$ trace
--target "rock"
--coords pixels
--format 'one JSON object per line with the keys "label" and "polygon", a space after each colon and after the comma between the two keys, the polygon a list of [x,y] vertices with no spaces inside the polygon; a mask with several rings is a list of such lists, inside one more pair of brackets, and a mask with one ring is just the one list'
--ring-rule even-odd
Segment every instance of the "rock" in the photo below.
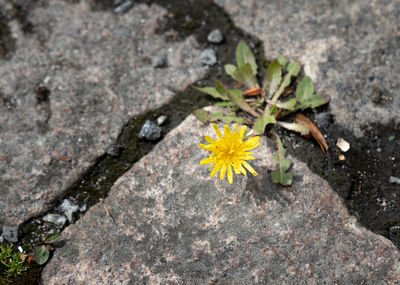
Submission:
{"label": "rock", "polygon": [[200,57],[202,63],[206,65],[210,65],[211,66],[217,63],[217,57],[215,51],[211,48],[206,48],[202,53]]}
{"label": "rock", "polygon": [[221,43],[223,41],[223,37],[222,32],[218,29],[214,29],[208,34],[207,39],[210,43]]}
{"label": "rock", "polygon": [[145,138],[149,140],[156,140],[160,138],[162,129],[151,121],[150,120],[146,120],[145,124],[142,127],[139,134],[139,138]]}
{"label": "rock", "polygon": [[79,207],[74,203],[68,199],[65,199],[59,208],[61,212],[63,212],[67,218],[70,223],[73,223],[74,221],[74,214],[78,212],[79,211]]}
{"label": "rock", "polygon": [[166,121],[167,117],[168,116],[162,115],[158,117],[157,120],[157,125],[161,126],[165,121]]}
{"label": "rock", "polygon": [[330,96],[330,112],[334,115],[336,123],[351,131],[358,137],[363,136],[362,126],[374,123],[385,124],[391,122],[400,123],[400,90],[399,86],[400,78],[400,41],[393,38],[393,30],[387,27],[397,27],[400,5],[392,5],[392,2],[362,0],[350,2],[345,0],[332,1],[328,0],[268,1],[215,0],[216,4],[226,10],[234,23],[245,31],[261,40],[267,58],[272,60],[281,54],[293,59],[298,58],[303,66],[305,74],[313,78],[316,93]]}
{"label": "rock", "polygon": [[217,137],[210,125],[205,126],[191,115],[154,147],[153,151],[139,161],[115,183],[106,199],[93,207],[78,221],[64,230],[63,238],[68,241],[65,246],[56,250],[53,257],[44,269],[41,278],[41,284],[78,284],[90,281],[97,284],[208,284],[212,283],[223,284],[395,284],[400,277],[399,251],[390,241],[363,228],[348,212],[342,200],[331,188],[327,182],[311,172],[304,163],[289,157],[293,164],[294,181],[292,187],[282,187],[271,182],[271,169],[276,167],[273,157],[274,142],[263,137],[261,146],[255,149],[255,159],[250,162],[259,175],[235,176],[231,186],[226,179],[220,182],[218,175],[210,177],[209,167],[198,163],[209,154],[198,145],[205,142],[203,135]]}
{"label": "rock", "polygon": [[43,221],[51,223],[61,227],[64,226],[67,220],[67,219],[64,215],[56,214],[47,214],[47,215],[43,217]]}
{"label": "rock", "polygon": [[[65,194],[116,140],[122,128],[131,118],[167,103],[174,95],[205,75],[207,69],[200,61],[201,51],[195,48],[199,45],[193,36],[172,42],[159,32],[160,19],[166,16],[167,10],[155,4],[150,5],[137,3],[128,12],[117,16],[107,10],[92,9],[91,1],[68,1],[46,0],[45,5],[40,1],[23,1],[18,12],[35,28],[29,33],[24,32],[20,23],[16,19],[4,22],[4,28],[16,44],[8,59],[0,57],[0,224],[16,225],[47,212],[57,200]],[[143,54],[168,54],[168,66],[159,70],[143,61]],[[51,93],[48,101],[38,103],[36,96],[37,85],[44,85]],[[9,40],[0,31],[0,43]],[[50,107],[51,117],[45,123]],[[14,9],[12,4],[9,9]]]}
{"label": "rock", "polygon": [[158,55],[152,58],[152,66],[155,68],[159,68],[166,67],[167,65],[167,56],[164,54],[160,55]]}
{"label": "rock", "polygon": [[19,227],[17,226],[7,226],[3,225],[3,233],[2,235],[4,239],[10,242],[16,243],[17,241],[18,243],[18,235]]}
{"label": "rock", "polygon": [[4,239],[2,235],[0,235],[0,244],[4,242]]}
{"label": "rock", "polygon": [[392,184],[396,184],[400,185],[400,179],[399,177],[391,176],[390,175],[389,182]]}

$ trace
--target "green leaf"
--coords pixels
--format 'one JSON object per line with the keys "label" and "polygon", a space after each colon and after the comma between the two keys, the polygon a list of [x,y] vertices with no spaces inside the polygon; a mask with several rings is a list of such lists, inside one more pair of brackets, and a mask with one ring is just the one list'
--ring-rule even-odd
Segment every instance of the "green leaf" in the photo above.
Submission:
{"label": "green leaf", "polygon": [[233,113],[226,115],[224,115],[222,111],[218,111],[211,115],[211,121],[215,121],[219,120],[227,124],[229,124],[233,122],[236,122],[240,124],[243,124],[245,119],[240,117],[238,117]]}
{"label": "green leaf", "polygon": [[283,127],[289,130],[298,132],[302,135],[306,135],[309,134],[310,130],[306,125],[297,123],[290,123],[282,122],[278,121],[277,123],[278,125]]}
{"label": "green leaf", "polygon": [[297,89],[296,92],[296,97],[299,102],[302,102],[303,100],[307,100],[312,97],[312,96],[314,92],[314,87],[312,81],[310,77],[306,76],[299,84]]}
{"label": "green leaf", "polygon": [[277,170],[272,171],[272,179],[274,183],[279,183],[283,185],[291,185],[293,180],[293,174],[287,172],[291,164],[291,162],[285,158],[285,154],[286,150],[285,150],[281,141],[278,135],[275,132],[275,135],[277,143],[277,152],[274,156],[275,161],[278,163],[279,167]]}
{"label": "green leaf", "polygon": [[216,89],[217,88],[211,87],[206,87],[202,88],[194,86],[191,86],[195,89],[199,91],[207,94],[212,96],[213,97],[217,99],[221,99],[227,101],[229,100],[228,97],[225,96],[219,93]]}
{"label": "green leaf", "polygon": [[292,99],[291,99],[287,101],[283,102],[279,101],[275,102],[275,105],[280,108],[282,109],[291,110],[295,110],[295,108],[294,108],[297,102],[298,101],[294,98]]}
{"label": "green leaf", "polygon": [[287,72],[282,81],[278,89],[275,93],[272,100],[274,102],[276,102],[286,87],[290,85],[292,75],[293,76],[297,76],[300,70],[300,64],[297,62],[290,62],[285,68]]}
{"label": "green leaf", "polygon": [[288,60],[282,55],[278,55],[277,59],[279,63],[282,67],[285,67],[288,62]]}
{"label": "green leaf", "polygon": [[206,124],[209,122],[210,118],[210,113],[202,109],[196,109],[198,110],[194,110],[193,113],[197,118],[199,120],[203,123]]}
{"label": "green leaf", "polygon": [[263,88],[262,88],[264,92],[268,87],[268,96],[271,97],[276,91],[281,81],[282,77],[282,69],[280,64],[277,59],[276,61],[275,59],[267,68],[267,72]]}
{"label": "green leaf", "polygon": [[235,90],[233,89],[229,90],[224,86],[222,82],[216,79],[215,78],[216,87],[217,91],[221,94],[226,95],[232,103],[233,103],[243,110],[247,112],[253,116],[258,118],[259,114],[252,109],[243,98],[243,92],[239,90]]}
{"label": "green leaf", "polygon": [[252,69],[249,63],[246,63],[244,64],[238,68],[233,72],[233,76],[236,80],[244,85],[249,88],[253,88],[258,87],[258,84],[252,72]]}
{"label": "green leaf", "polygon": [[46,246],[43,245],[35,249],[34,253],[34,257],[37,264],[42,265],[47,262],[47,261],[49,257],[49,251],[46,247]]}
{"label": "green leaf", "polygon": [[254,55],[250,49],[244,41],[240,41],[236,49],[236,59],[238,68],[239,68],[245,64],[248,63],[251,67],[253,75],[257,75],[257,66]]}
{"label": "green leaf", "polygon": [[235,105],[231,102],[229,101],[224,101],[222,102],[217,102],[213,105],[215,106],[222,107],[231,107]]}
{"label": "green leaf", "polygon": [[58,233],[55,233],[51,234],[46,237],[44,242],[48,244],[50,244],[56,242],[61,236],[62,235]]}
{"label": "green leaf", "polygon": [[264,110],[263,114],[255,123],[253,128],[254,132],[256,135],[260,135],[264,134],[265,128],[268,124],[273,123],[277,122],[276,121],[275,117],[271,114],[271,109],[270,111],[268,104]]}
{"label": "green leaf", "polygon": [[303,110],[310,107],[314,108],[322,105],[327,103],[327,102],[322,96],[318,94],[314,94],[314,86],[310,77],[306,76],[299,84],[299,85],[296,91],[296,98],[299,103],[299,105],[295,108]]}
{"label": "green leaf", "polygon": [[394,135],[390,135],[392,136],[389,136],[388,141],[391,142],[395,140],[395,136]]}
{"label": "green leaf", "polygon": [[224,67],[226,73],[236,80],[236,79],[233,74],[234,74],[235,70],[236,72],[237,67],[231,64],[226,64]]}

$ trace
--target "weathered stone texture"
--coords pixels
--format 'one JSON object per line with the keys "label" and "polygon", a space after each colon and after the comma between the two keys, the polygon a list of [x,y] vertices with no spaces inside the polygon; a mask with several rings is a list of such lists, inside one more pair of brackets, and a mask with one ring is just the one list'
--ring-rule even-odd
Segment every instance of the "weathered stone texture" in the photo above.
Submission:
{"label": "weathered stone texture", "polygon": [[269,171],[274,167],[271,141],[262,139],[262,145],[255,150],[256,160],[251,162],[259,175],[255,177],[235,176],[233,185],[216,177],[210,178],[207,166],[200,166],[198,162],[207,156],[207,152],[198,147],[203,135],[216,136],[210,126],[205,127],[191,115],[159,143],[151,153],[143,158],[115,183],[107,199],[91,208],[84,217],[64,231],[63,236],[67,242],[65,246],[56,250],[53,258],[43,271],[41,284],[251,284],[255,283],[270,284],[394,284],[400,280],[399,252],[390,241],[359,226],[348,213],[341,200],[328,184],[315,175],[302,163],[293,158],[294,183],[292,187],[286,188],[272,184]]}
{"label": "weathered stone texture", "polygon": [[299,59],[304,66],[305,72],[314,80],[317,92],[332,97],[330,105],[336,121],[352,131],[358,136],[362,135],[361,126],[375,122],[385,124],[392,120],[400,123],[400,28],[399,24],[400,12],[400,1],[378,0],[347,1],[309,0],[296,1],[216,0],[231,16],[236,25],[262,40],[266,56],[271,59],[280,54]]}
{"label": "weathered stone texture", "polygon": [[[117,137],[123,125],[133,116],[152,108],[158,107],[170,100],[177,90],[181,90],[205,74],[206,68],[202,66],[196,40],[191,37],[181,42],[170,42],[156,31],[160,19],[165,16],[166,10],[156,5],[136,4],[127,14],[117,15],[109,11],[92,11],[87,1],[66,1],[50,0],[33,7],[27,15],[27,21],[32,23],[33,31],[25,34],[17,19],[7,22],[17,47],[10,59],[0,58],[0,224],[16,225],[49,209],[55,199],[59,197],[83,174]],[[154,69],[150,59],[157,54],[166,54],[168,67]],[[50,91],[49,101],[37,102],[35,90],[39,85],[44,86]],[[0,2],[3,9],[12,9],[10,2]],[[46,123],[48,106],[52,114]]]}

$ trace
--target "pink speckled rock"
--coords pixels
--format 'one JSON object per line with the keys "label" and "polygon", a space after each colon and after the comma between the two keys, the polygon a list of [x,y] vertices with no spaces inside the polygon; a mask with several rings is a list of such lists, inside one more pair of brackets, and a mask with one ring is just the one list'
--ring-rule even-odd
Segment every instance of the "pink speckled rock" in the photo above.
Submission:
{"label": "pink speckled rock", "polygon": [[362,135],[361,126],[373,123],[385,124],[391,121],[400,122],[400,30],[399,25],[400,1],[363,0],[359,1],[300,0],[276,1],[241,0],[216,0],[215,2],[228,12],[237,26],[262,40],[266,57],[273,59],[280,53],[292,58],[298,58],[304,66],[305,73],[313,79],[316,86],[316,92],[331,96],[330,108],[335,116],[335,120],[358,136]]}
{"label": "pink speckled rock", "polygon": [[221,182],[217,177],[210,178],[207,166],[200,166],[199,162],[208,154],[198,146],[204,135],[216,136],[211,126],[204,126],[193,116],[189,116],[182,124],[172,131],[146,156],[137,163],[115,183],[107,199],[91,208],[84,217],[64,231],[65,246],[56,250],[54,256],[43,271],[41,283],[46,285],[57,284],[292,284],[397,284],[400,280],[400,254],[390,241],[363,228],[348,213],[341,200],[328,184],[315,175],[302,163],[293,158],[294,186],[286,188],[272,184],[269,171],[275,166],[272,159],[272,143],[264,138],[255,153],[256,160],[251,162],[259,175],[255,177],[235,176],[233,186],[225,180]]}
{"label": "pink speckled rock", "polygon": [[[158,22],[166,15],[166,10],[156,5],[136,4],[127,14],[117,15],[107,11],[92,11],[89,1],[70,1],[48,0],[38,4],[25,2],[30,5],[26,19],[33,25],[32,33],[25,33],[16,19],[6,22],[16,46],[11,58],[0,60],[0,224],[17,225],[48,210],[56,199],[64,194],[95,161],[118,136],[123,125],[133,116],[166,103],[173,97],[176,90],[181,90],[203,76],[207,70],[200,62],[200,52],[196,49],[197,41],[191,37],[181,42],[171,42],[157,32]],[[49,104],[51,115],[47,123],[47,102],[37,103],[35,91],[38,85],[46,86],[50,93]],[[154,68],[148,59],[162,54],[166,56],[168,64],[165,68]],[[0,1],[0,7],[6,9],[11,3]]]}

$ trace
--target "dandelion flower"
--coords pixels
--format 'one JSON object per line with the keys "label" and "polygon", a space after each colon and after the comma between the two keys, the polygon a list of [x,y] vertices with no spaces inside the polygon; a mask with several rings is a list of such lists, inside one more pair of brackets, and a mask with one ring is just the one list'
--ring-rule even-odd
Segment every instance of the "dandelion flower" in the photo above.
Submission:
{"label": "dandelion flower", "polygon": [[212,163],[210,170],[211,172],[210,176],[213,177],[220,169],[220,178],[222,181],[227,173],[229,183],[232,184],[233,180],[232,166],[235,174],[247,174],[245,168],[251,172],[255,177],[258,173],[245,161],[255,159],[252,155],[253,153],[247,151],[259,146],[261,144],[258,136],[251,138],[244,142],[243,139],[246,127],[244,126],[238,133],[238,124],[236,124],[234,133],[233,134],[228,125],[225,126],[224,133],[224,138],[222,135],[217,125],[213,122],[213,126],[218,136],[217,140],[205,135],[205,140],[211,144],[200,144],[200,147],[208,151],[212,152],[209,157],[200,162],[201,165]]}

